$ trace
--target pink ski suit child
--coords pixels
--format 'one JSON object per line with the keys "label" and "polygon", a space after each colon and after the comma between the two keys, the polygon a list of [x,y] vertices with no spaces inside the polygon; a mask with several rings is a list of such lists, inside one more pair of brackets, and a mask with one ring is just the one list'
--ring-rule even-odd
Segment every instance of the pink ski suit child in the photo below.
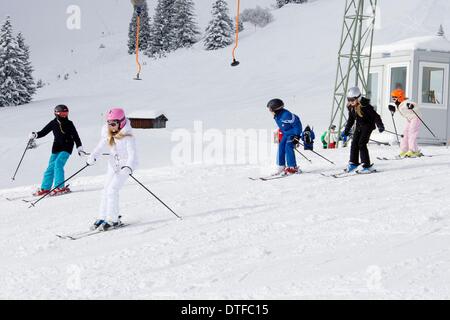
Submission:
{"label": "pink ski suit child", "polygon": [[101,138],[97,146],[91,154],[87,161],[87,165],[93,165],[105,147],[109,148],[108,168],[103,191],[99,212],[99,216],[97,220],[91,228],[92,230],[98,229],[102,231],[119,226],[121,223],[119,219],[119,191],[124,185],[130,174],[132,174],[137,166],[137,161],[135,137],[132,134],[132,128],[125,116],[123,109],[117,108],[112,108],[107,115],[107,124],[103,126],[101,133]]}
{"label": "pink ski suit child", "polygon": [[418,157],[422,155],[418,147],[417,140],[420,130],[421,122],[417,115],[420,114],[418,106],[413,102],[407,99],[403,90],[401,89],[396,89],[391,94],[394,104],[389,105],[389,109],[393,114],[397,109],[400,115],[406,119],[406,124],[404,128],[403,135],[400,145],[401,152],[399,157]]}

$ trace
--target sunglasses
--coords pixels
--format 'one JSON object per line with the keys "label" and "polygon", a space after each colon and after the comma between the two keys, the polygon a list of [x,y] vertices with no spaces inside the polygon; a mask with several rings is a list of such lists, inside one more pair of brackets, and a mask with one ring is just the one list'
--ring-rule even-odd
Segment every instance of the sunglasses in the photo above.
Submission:
{"label": "sunglasses", "polygon": [[399,98],[394,96],[390,97],[393,99],[391,100],[398,100]]}

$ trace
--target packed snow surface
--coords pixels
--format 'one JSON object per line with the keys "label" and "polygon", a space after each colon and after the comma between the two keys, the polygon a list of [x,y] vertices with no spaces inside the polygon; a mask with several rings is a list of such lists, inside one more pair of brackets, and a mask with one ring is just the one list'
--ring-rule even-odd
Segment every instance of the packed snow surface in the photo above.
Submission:
{"label": "packed snow surface", "polygon": [[[132,180],[121,192],[122,221],[131,224],[124,228],[73,241],[60,239],[54,235],[86,230],[95,217],[102,185],[102,178],[78,178],[71,184],[74,193],[44,200],[31,209],[20,200],[8,201],[5,197],[28,196],[32,190],[29,186],[0,191],[0,206],[2,214],[0,253],[0,298],[86,298],[213,299],[386,298],[450,298],[449,251],[450,229],[448,192],[450,168],[450,151],[430,147],[423,150],[436,157],[378,162],[379,173],[336,179],[319,175],[321,171],[336,172],[336,167],[307,152],[314,164],[300,162],[305,173],[271,181],[253,181],[247,178],[262,174],[257,166],[190,166],[183,168],[162,168],[137,171],[135,175],[184,219],[180,221]],[[323,154],[338,163],[346,162],[348,147]],[[371,146],[372,156],[391,154],[392,148]]]}
{"label": "packed snow surface", "polygon": [[[213,129],[224,134],[227,129],[264,130],[271,134],[275,124],[264,106],[270,98],[278,97],[319,135],[328,127],[344,0],[316,0],[304,5],[290,5],[273,12],[276,21],[261,29],[248,25],[241,35],[237,56],[241,64],[231,69],[231,47],[213,52],[204,51],[201,43],[158,60],[143,58],[142,81],[134,81],[135,72],[134,57],[126,53],[127,28],[132,13],[128,1],[38,1],[0,1],[0,18],[11,13],[16,30],[22,30],[31,44],[37,76],[50,84],[40,90],[34,102],[22,107],[1,109],[0,165],[0,298],[91,298],[198,299],[401,298],[450,298],[450,197],[450,150],[445,147],[422,146],[422,152],[433,157],[380,162],[376,157],[394,157],[399,147],[370,145],[371,158],[380,173],[338,179],[322,176],[321,172],[338,172],[348,163],[349,148],[323,151],[318,140],[314,149],[337,164],[333,165],[310,152],[305,152],[312,164],[298,155],[299,165],[305,173],[273,181],[253,181],[247,178],[268,174],[275,157],[267,155],[254,164],[227,165],[190,162],[176,165],[172,162],[173,136],[178,128],[194,132],[194,121],[202,121],[204,130]],[[44,199],[33,208],[23,201],[38,187],[51,150],[52,136],[38,140],[37,148],[27,151],[15,181],[11,179],[25,147],[29,132],[39,130],[51,120],[53,107],[61,103],[67,104],[86,151],[91,151],[98,141],[105,113],[110,107],[121,106],[129,113],[141,110],[161,110],[169,119],[167,130],[135,130],[141,162],[135,176],[184,219],[180,220],[130,178],[121,193],[121,214],[128,227],[73,241],[60,239],[55,235],[87,230],[97,215],[106,163],[102,158],[69,183],[73,193]],[[381,2],[375,44],[385,44],[408,38],[435,35],[441,22],[448,31],[450,4],[447,0],[398,0]],[[86,23],[80,31],[65,31],[66,6],[79,3]],[[69,176],[84,166],[85,160],[74,153],[65,167]],[[200,25],[204,28],[209,18],[210,5],[196,0]],[[268,6],[275,1],[241,1],[245,7]],[[25,6],[36,14],[31,18],[22,13]],[[392,140],[387,132],[373,138]],[[54,19],[42,18],[43,7]],[[68,73],[68,81],[56,79]]]}

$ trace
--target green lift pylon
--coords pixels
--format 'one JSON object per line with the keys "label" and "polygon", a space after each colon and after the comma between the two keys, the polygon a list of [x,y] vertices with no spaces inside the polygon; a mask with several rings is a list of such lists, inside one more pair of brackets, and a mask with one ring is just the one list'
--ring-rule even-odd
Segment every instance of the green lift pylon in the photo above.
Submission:
{"label": "green lift pylon", "polygon": [[338,61],[331,116],[330,126],[338,119],[338,132],[339,136],[342,131],[344,114],[346,107],[346,94],[349,88],[355,86],[359,86],[364,95],[368,90],[368,79],[370,72],[370,66],[372,54],[373,37],[374,33],[377,3],[377,0],[346,0],[344,19],[338,57]]}

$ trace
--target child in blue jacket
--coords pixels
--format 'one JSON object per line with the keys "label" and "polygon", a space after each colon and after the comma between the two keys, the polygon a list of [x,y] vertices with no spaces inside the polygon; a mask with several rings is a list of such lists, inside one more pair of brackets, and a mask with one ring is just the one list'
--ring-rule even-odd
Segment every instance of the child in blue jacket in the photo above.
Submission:
{"label": "child in blue jacket", "polygon": [[301,173],[297,166],[294,149],[300,138],[302,131],[302,125],[298,116],[285,109],[283,101],[279,99],[273,99],[268,102],[267,107],[274,117],[274,119],[282,133],[282,138],[279,142],[277,161],[279,168],[278,173],[286,175]]}

